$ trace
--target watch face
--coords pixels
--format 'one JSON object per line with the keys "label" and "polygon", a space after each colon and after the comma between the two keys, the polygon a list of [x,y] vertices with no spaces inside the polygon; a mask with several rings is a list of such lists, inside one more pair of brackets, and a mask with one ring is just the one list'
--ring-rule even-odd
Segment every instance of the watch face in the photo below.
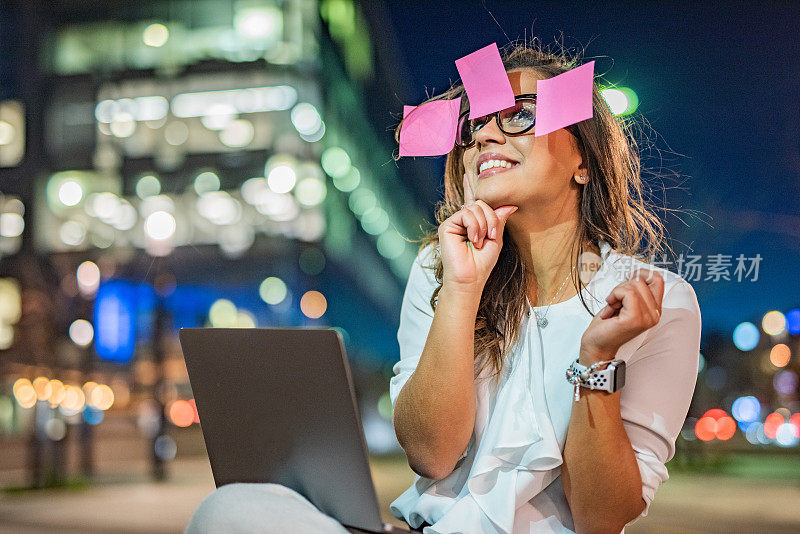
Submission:
{"label": "watch face", "polygon": [[614,368],[614,391],[621,389],[625,383],[625,375],[626,365],[624,361],[622,361]]}

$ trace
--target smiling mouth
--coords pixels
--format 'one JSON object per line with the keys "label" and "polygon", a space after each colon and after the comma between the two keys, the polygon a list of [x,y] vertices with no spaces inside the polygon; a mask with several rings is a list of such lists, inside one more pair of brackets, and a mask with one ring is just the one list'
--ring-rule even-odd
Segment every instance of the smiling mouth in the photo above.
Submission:
{"label": "smiling mouth", "polygon": [[515,163],[507,160],[497,159],[484,161],[478,168],[478,178],[485,178],[505,171],[513,168],[519,165],[519,163]]}

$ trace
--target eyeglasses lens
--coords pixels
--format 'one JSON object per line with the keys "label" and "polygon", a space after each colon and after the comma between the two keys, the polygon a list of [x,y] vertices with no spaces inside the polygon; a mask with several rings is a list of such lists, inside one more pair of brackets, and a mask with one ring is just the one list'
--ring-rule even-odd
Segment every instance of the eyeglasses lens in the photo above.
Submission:
{"label": "eyeglasses lens", "polygon": [[[533,125],[535,121],[536,107],[535,101],[531,100],[518,100],[515,105],[499,112],[501,129],[504,133],[511,134],[520,133],[530,129]],[[470,120],[465,113],[460,119],[458,126],[457,137],[457,141],[460,146],[469,146],[474,140],[475,134],[490,120],[494,119],[495,114],[490,114],[485,116]]]}

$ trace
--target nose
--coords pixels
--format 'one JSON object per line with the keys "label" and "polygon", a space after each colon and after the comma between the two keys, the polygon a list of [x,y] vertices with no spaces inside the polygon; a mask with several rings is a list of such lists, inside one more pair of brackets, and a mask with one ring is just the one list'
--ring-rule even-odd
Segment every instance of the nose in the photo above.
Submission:
{"label": "nose", "polygon": [[477,147],[480,151],[480,147],[489,143],[504,144],[506,139],[504,133],[499,128],[496,120],[496,116],[492,115],[489,121],[484,126],[479,129],[475,135],[475,139]]}

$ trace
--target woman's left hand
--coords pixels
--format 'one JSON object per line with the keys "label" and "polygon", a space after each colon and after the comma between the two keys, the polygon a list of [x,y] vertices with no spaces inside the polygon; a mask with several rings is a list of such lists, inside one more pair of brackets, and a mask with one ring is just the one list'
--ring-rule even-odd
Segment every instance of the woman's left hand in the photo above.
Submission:
{"label": "woman's left hand", "polygon": [[579,362],[587,366],[594,362],[613,359],[619,348],[625,343],[658,323],[661,316],[661,307],[664,290],[664,281],[660,273],[640,268],[626,281],[615,287],[606,299],[607,305],[598,312],[582,336]]}

